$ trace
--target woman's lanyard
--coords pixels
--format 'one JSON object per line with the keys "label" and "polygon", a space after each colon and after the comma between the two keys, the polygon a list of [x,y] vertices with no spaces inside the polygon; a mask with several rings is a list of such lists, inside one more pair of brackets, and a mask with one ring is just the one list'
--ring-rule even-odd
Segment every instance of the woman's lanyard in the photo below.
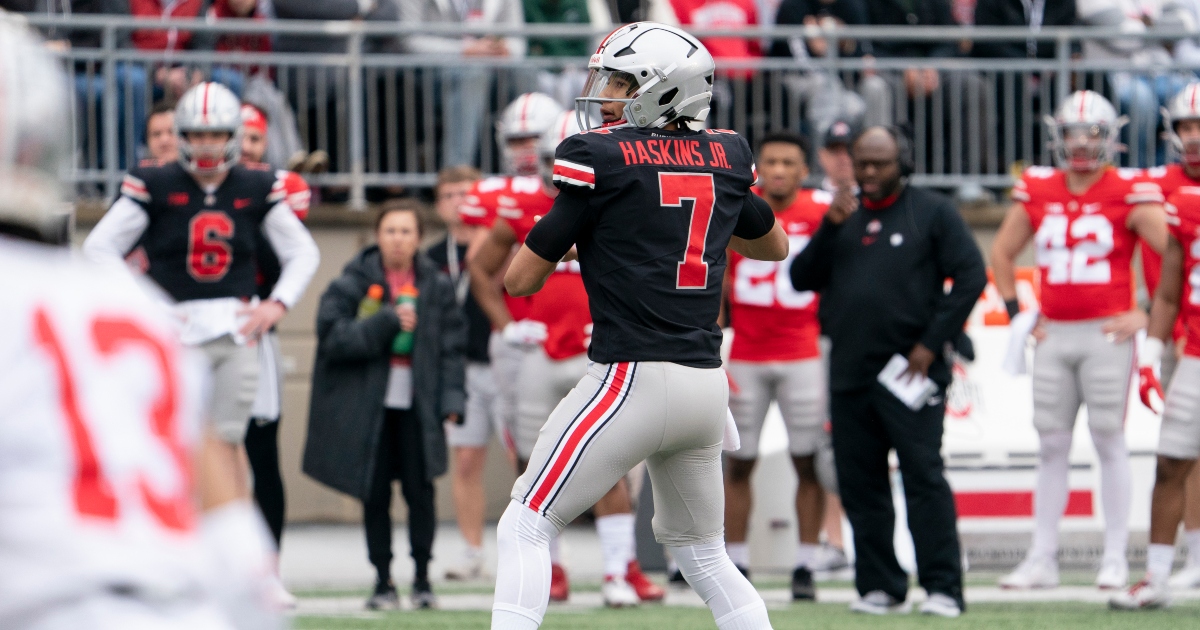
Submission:
{"label": "woman's lanyard", "polygon": [[457,243],[453,235],[449,234],[446,242],[447,250],[447,257],[449,273],[452,280],[455,285],[455,291],[456,303],[461,307],[465,302],[469,290],[470,280],[469,275],[462,272],[457,250]]}

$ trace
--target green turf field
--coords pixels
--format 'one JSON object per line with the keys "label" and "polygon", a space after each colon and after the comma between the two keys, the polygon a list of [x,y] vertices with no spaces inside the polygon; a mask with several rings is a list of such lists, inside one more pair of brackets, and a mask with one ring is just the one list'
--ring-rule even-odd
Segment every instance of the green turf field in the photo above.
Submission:
{"label": "green turf field", "polygon": [[[1195,630],[1200,628],[1200,603],[1186,602],[1170,610],[1139,613],[1115,613],[1095,604],[1073,603],[980,604],[971,607],[966,615],[956,620],[925,617],[920,615],[877,617],[851,614],[842,604],[797,605],[769,612],[776,630],[808,628],[826,630],[959,628],[1007,630],[1045,629],[1062,630],[1101,630],[1116,629],[1159,630]],[[575,612],[550,612],[542,628],[546,630],[662,630],[715,628],[710,614],[704,609],[652,606],[645,606],[638,609],[623,610],[598,609]],[[489,628],[489,614],[485,612],[414,611],[391,613],[373,618],[333,618],[307,617],[296,619],[295,628],[302,630],[481,630]]]}

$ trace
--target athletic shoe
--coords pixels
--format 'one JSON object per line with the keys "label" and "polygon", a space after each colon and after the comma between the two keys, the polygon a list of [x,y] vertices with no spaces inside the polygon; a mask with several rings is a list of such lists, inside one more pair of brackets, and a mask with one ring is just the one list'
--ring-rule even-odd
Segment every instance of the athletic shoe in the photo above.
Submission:
{"label": "athletic shoe", "polygon": [[843,550],[828,544],[823,544],[818,551],[813,561],[809,566],[816,581],[843,580],[853,580],[853,568]]}
{"label": "athletic shoe", "polygon": [[1105,559],[1097,576],[1095,583],[1097,587],[1103,590],[1124,590],[1128,584],[1128,564],[1126,560],[1122,559]]}
{"label": "athletic shoe", "polygon": [[1184,568],[1169,579],[1168,584],[1171,588],[1178,589],[1190,589],[1200,586],[1200,565],[1186,565]]}
{"label": "athletic shoe", "polygon": [[876,590],[868,593],[852,603],[849,608],[851,612],[855,612],[876,615],[899,614],[906,614],[910,612],[911,606],[907,600],[901,601],[880,590]]}
{"label": "athletic shoe", "polygon": [[550,601],[559,602],[567,601],[569,597],[570,587],[568,578],[564,568],[560,565],[555,564],[551,566],[552,573],[551,577],[550,596]]}
{"label": "athletic shoe", "polygon": [[638,594],[624,578],[610,575],[605,577],[601,591],[603,602],[606,607],[614,608],[633,607],[639,604]]}
{"label": "athletic shoe", "polygon": [[1004,589],[1027,589],[1054,588],[1059,585],[1059,576],[1057,563],[1056,559],[1038,557],[1030,555],[1010,573],[999,580],[999,586]]}
{"label": "athletic shoe", "polygon": [[366,602],[365,607],[369,610],[400,610],[400,601],[396,590],[394,586],[390,581],[386,583],[377,583],[373,594]]}
{"label": "athletic shoe", "polygon": [[665,595],[665,590],[661,587],[652,581],[643,573],[637,560],[631,560],[628,565],[625,580],[635,591],[640,601],[660,601],[664,599]]}
{"label": "athletic shoe", "polygon": [[437,607],[437,601],[436,597],[432,591],[430,583],[426,580],[414,581],[411,598],[414,608],[419,609],[433,609]]}
{"label": "athletic shoe", "polygon": [[471,580],[483,578],[483,570],[484,558],[482,553],[471,553],[469,552],[464,555],[461,563],[446,569],[444,577],[448,580]]}
{"label": "athletic shoe", "polygon": [[1167,608],[1170,604],[1170,588],[1164,583],[1155,584],[1145,578],[1127,591],[1114,596],[1109,600],[1109,607],[1114,610],[1134,610]]}
{"label": "athletic shoe", "polygon": [[962,612],[957,600],[950,596],[942,593],[930,593],[926,601],[921,605],[919,610],[921,614],[930,615],[948,618],[957,618]]}
{"label": "athletic shoe", "polygon": [[297,604],[297,598],[288,591],[278,576],[274,576],[271,580],[271,591],[270,595],[274,603],[282,610],[291,610],[296,608]]}
{"label": "athletic shoe", "polygon": [[792,601],[815,601],[815,589],[813,581],[813,573],[806,567],[797,567],[792,574],[791,587]]}

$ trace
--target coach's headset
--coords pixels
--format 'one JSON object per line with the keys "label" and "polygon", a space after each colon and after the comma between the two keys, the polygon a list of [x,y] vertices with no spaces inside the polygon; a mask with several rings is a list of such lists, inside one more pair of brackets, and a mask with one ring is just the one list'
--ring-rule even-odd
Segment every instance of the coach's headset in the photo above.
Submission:
{"label": "coach's headset", "polygon": [[884,129],[890,134],[897,145],[898,149],[897,159],[900,172],[902,178],[909,178],[915,171],[915,153],[912,140],[910,135],[906,128],[899,126],[885,126]]}

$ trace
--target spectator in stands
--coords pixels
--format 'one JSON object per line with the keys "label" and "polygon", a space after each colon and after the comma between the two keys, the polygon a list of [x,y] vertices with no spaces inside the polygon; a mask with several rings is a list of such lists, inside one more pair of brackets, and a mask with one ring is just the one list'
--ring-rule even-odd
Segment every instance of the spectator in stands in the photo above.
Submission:
{"label": "spectator in stands", "polygon": [[158,101],[152,107],[146,119],[145,132],[148,158],[163,163],[170,162],[177,159],[178,151],[177,139],[174,128],[174,115],[175,103],[167,101]]}
{"label": "spectator in stands", "polygon": [[[997,103],[1013,102],[1016,106],[999,114],[997,118],[998,158],[1005,159],[1009,146],[1008,134],[1012,136],[1012,158],[1027,160],[1031,163],[1049,164],[1049,156],[1041,157],[1042,148],[1045,144],[1039,111],[1051,112],[1054,103],[1041,103],[1041,81],[1056,81],[1053,74],[1020,73],[1009,84],[1005,77],[998,75],[993,88]],[[975,6],[974,23],[981,27],[1024,27],[1035,33],[1043,28],[1074,26],[1076,22],[1076,0],[1039,1],[1021,0],[988,0]],[[1007,59],[1054,59],[1057,54],[1056,41],[1028,39],[1023,41],[985,40],[974,42],[970,51],[973,57]],[[1031,120],[1025,120],[1023,103],[1026,98],[1030,99],[1034,114]]]}
{"label": "spectator in stands", "polygon": [[[613,19],[608,4],[603,0],[525,0],[523,4],[525,23],[530,24],[571,24],[590,25],[594,31],[608,32],[612,30]],[[550,95],[566,108],[574,108],[574,98],[582,93],[587,77],[585,69],[569,66],[558,72],[543,70],[537,71],[536,91]],[[549,56],[587,58],[596,48],[599,42],[584,38],[542,38],[529,38],[527,52],[529,56]]]}
{"label": "spectator in stands", "polygon": [[[446,66],[439,71],[440,97],[443,135],[441,165],[477,164],[478,143],[485,112],[491,101],[489,93],[495,69],[463,64],[456,67]],[[524,23],[524,11],[520,0],[464,0],[460,2],[446,2],[442,0],[399,0],[401,21],[407,24],[481,24],[519,26]],[[523,57],[526,50],[526,40],[515,37],[452,37],[433,35],[409,35],[403,39],[403,50],[410,53],[483,58]],[[506,102],[508,95],[499,95],[500,102]]]}
{"label": "spectator in stands", "polygon": [[[374,591],[367,603],[369,609],[399,609],[399,600],[390,574],[392,527],[390,512],[393,480],[399,479],[409,513],[408,528],[415,573],[412,594],[414,606],[429,608],[436,603],[427,577],[436,523],[433,480],[447,470],[444,422],[457,423],[463,416],[465,404],[463,352],[465,329],[452,282],[418,249],[421,233],[421,204],[406,199],[384,205],[376,221],[376,244],[370,245],[350,261],[321,297],[317,318],[317,342],[303,470],[316,480],[362,500],[369,560],[378,572]],[[397,297],[415,293],[416,304],[397,302]]]}
{"label": "spectator in stands", "polygon": [[[987,159],[987,143],[990,114],[986,106],[988,89],[976,74],[964,72],[939,72],[933,59],[959,56],[959,43],[954,41],[879,40],[868,43],[869,53],[877,58],[910,58],[923,60],[920,66],[865,76],[860,88],[867,103],[866,125],[892,125],[906,123],[917,132],[917,172],[963,173],[980,172]],[[872,0],[868,5],[871,24],[877,26],[955,26],[949,0]],[[985,192],[978,185],[965,185],[959,192],[960,197],[977,198]],[[961,138],[961,146],[952,146],[953,138]],[[940,99],[940,106],[935,106],[934,99]]]}
{"label": "spectator in stands", "polygon": [[[1137,38],[1096,38],[1083,43],[1083,57],[1090,60],[1110,60],[1115,68],[1136,68],[1138,73],[1114,70],[1106,73],[1105,78],[1120,112],[1131,119],[1123,132],[1123,139],[1127,147],[1126,165],[1144,167],[1165,162],[1165,147],[1156,141],[1160,120],[1160,107],[1196,76],[1193,72],[1157,71],[1153,68],[1172,63],[1172,42]],[[1126,32],[1137,33],[1156,28],[1196,31],[1195,10],[1192,2],[1182,3],[1177,0],[1077,0],[1078,21],[1085,25],[1120,29]],[[1184,56],[1195,50],[1185,47]],[[1097,81],[1093,88],[1101,88]]]}
{"label": "spectator in stands", "polygon": [[[680,25],[685,28],[738,30],[758,27],[758,8],[755,0],[669,0]],[[764,114],[764,104],[751,102],[750,91],[736,84],[750,79],[755,73],[750,70],[718,70],[713,88],[712,109],[708,118],[708,126],[744,130],[753,125],[743,117]],[[709,37],[700,39],[718,63],[758,58],[763,55],[760,41],[752,37]],[[746,95],[737,99],[744,107],[735,107],[735,90]]]}
{"label": "spectator in stands", "polygon": [[[819,145],[824,135],[837,118],[859,118],[865,113],[866,105],[861,97],[846,89],[841,77],[835,73],[813,70],[788,81],[789,88],[807,105],[806,118],[807,125]],[[775,18],[776,25],[787,26],[835,27],[845,25],[863,25],[868,23],[866,0],[782,0]],[[821,37],[794,37],[786,40],[775,40],[769,50],[772,57],[792,57],[803,67],[810,64],[809,59],[826,57],[828,40]],[[838,42],[837,56],[842,57],[861,57],[861,48],[857,40],[845,39]]]}
{"label": "spectator in stands", "polygon": [[[257,0],[214,0],[208,8],[206,16],[209,21],[236,18],[264,20],[268,18],[264,5],[260,5]],[[258,53],[271,51],[270,35],[264,33],[228,33],[217,36],[210,47],[221,52],[247,52]],[[232,66],[220,65],[212,68],[211,79],[224,84],[242,99],[246,77],[257,74],[270,75],[270,69],[265,66]]]}
{"label": "spectator in stands", "polygon": [[[194,34],[189,31],[170,28],[166,29],[140,29],[132,32],[131,39],[134,46],[143,51],[160,51],[163,55],[162,61],[153,71],[154,98],[170,100],[176,100],[189,88],[204,79],[203,75],[197,70],[175,62],[171,53],[192,48]],[[204,4],[203,0],[129,0],[130,14],[137,18],[156,21],[168,19],[190,19],[198,17]]]}

